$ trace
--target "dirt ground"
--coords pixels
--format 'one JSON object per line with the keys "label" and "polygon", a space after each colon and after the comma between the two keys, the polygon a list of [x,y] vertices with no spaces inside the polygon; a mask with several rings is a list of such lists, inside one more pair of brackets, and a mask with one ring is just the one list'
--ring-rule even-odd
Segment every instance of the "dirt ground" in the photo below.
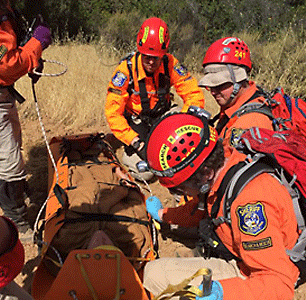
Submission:
{"label": "dirt ground", "polygon": [[[29,182],[34,201],[41,203],[46,199],[47,193],[47,153],[45,145],[34,142],[41,139],[41,131],[37,121],[32,122],[22,123],[23,133],[25,142],[24,144],[25,156],[30,177]],[[163,230],[163,234],[159,234],[159,241],[160,257],[186,257],[194,255],[195,239],[190,239],[182,238],[182,234],[178,233],[174,234],[169,230]],[[33,275],[39,262],[39,258],[37,246],[30,243],[24,245],[25,249],[26,259],[24,267],[20,275],[16,278],[16,282],[22,286],[27,290],[30,291]],[[165,206],[171,206],[175,205],[173,198],[166,188],[162,187],[157,181],[149,184],[153,194],[160,198]],[[57,128],[52,124],[45,124],[49,140],[54,135],[70,134],[74,132],[67,132],[61,131],[58,127],[56,132],[52,132],[49,128]],[[299,300],[306,299],[306,283],[296,290],[294,300]],[[103,131],[103,128],[89,128],[85,131],[94,133]],[[26,137],[31,137],[31,140],[27,140]],[[107,129],[105,129],[104,133],[107,133]]]}

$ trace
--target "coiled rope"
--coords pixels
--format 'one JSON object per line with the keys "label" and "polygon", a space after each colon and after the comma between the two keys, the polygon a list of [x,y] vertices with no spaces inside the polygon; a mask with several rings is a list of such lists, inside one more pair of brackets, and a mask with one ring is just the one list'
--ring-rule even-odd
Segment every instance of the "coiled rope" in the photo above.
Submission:
{"label": "coiled rope", "polygon": [[55,77],[60,76],[66,73],[68,69],[68,67],[64,64],[60,62],[53,60],[48,60],[42,59],[42,61],[45,65],[45,63],[50,63],[59,65],[64,67],[64,70],[62,72],[58,73],[44,73],[37,71],[37,68],[33,69],[33,74],[41,76],[51,77]]}

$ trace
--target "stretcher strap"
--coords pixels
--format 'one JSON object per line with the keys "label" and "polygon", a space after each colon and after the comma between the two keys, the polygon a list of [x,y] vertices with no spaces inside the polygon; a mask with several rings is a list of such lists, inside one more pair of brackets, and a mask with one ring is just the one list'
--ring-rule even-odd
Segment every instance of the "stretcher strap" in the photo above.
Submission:
{"label": "stretcher strap", "polygon": [[120,294],[121,276],[121,267],[120,254],[118,253],[114,253],[116,254],[108,254],[107,253],[106,258],[111,259],[116,259],[117,265],[117,270],[116,274],[117,279],[116,290],[116,295],[114,299],[115,300],[119,300],[120,298]]}
{"label": "stretcher strap", "polygon": [[76,259],[79,261],[82,275],[90,292],[93,299],[95,300],[99,300],[99,299],[91,283],[87,273],[84,267],[82,262],[82,258],[87,258],[90,256],[86,255],[88,254],[82,255],[78,253],[77,255],[76,253]]}
{"label": "stretcher strap", "polygon": [[190,277],[185,279],[180,283],[176,285],[169,284],[167,288],[160,294],[156,297],[152,299],[155,300],[165,300],[172,299],[172,297],[177,296],[183,297],[181,296],[183,296],[189,299],[195,299],[197,295],[198,296],[200,297],[203,295],[202,291],[198,288],[194,286],[190,286],[189,283],[195,278],[199,276],[208,275],[210,272],[210,270],[205,268],[201,268],[195,273]]}
{"label": "stretcher strap", "polygon": [[[102,246],[97,247],[94,249],[114,250],[118,251],[118,253],[110,254],[106,254],[106,259],[116,259],[116,268],[117,266],[116,273],[116,277],[117,281],[116,288],[116,294],[114,299],[112,300],[120,300],[120,294],[121,278],[121,258],[120,253],[123,253],[119,249],[111,245],[104,245]],[[99,299],[92,285],[84,267],[82,263],[82,258],[89,258],[88,254],[80,255],[82,254],[76,254],[76,257],[80,264],[82,274],[85,281],[89,290],[91,293],[93,299],[95,300],[99,300]]]}

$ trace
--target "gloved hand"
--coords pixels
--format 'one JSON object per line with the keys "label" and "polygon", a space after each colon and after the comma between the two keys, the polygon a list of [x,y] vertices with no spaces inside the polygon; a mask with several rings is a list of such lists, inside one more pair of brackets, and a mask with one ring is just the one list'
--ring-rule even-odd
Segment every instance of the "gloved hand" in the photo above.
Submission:
{"label": "gloved hand", "polygon": [[[202,297],[196,296],[196,300],[223,300],[223,290],[222,286],[219,281],[212,281],[212,290],[210,295],[208,296],[204,296]],[[200,291],[201,289],[202,291],[203,287],[202,283],[199,287]]]}
{"label": "gloved hand", "polygon": [[52,42],[51,37],[51,33],[49,28],[46,24],[42,23],[36,27],[33,33],[33,37],[38,40],[41,44],[43,50],[45,50],[51,43]]}
{"label": "gloved hand", "polygon": [[132,146],[134,150],[137,154],[142,160],[145,160],[145,144],[142,140],[138,139],[132,143]]}
{"label": "gloved hand", "polygon": [[152,216],[152,218],[156,220],[157,221],[161,222],[161,220],[158,214],[158,211],[163,208],[163,206],[160,200],[155,196],[151,196],[147,198],[146,203],[147,212]]}
{"label": "gloved hand", "polygon": [[[37,82],[40,78],[42,76],[32,73],[28,73],[28,75],[32,80],[34,84],[37,83]],[[38,62],[39,64],[37,68],[36,66],[36,71],[40,73],[42,73],[44,67],[43,62],[44,61],[40,58]]]}

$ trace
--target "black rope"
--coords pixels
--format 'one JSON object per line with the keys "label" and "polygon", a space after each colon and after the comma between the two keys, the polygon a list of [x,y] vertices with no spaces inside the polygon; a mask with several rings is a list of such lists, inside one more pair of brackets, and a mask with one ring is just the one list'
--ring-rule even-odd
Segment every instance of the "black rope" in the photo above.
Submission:
{"label": "black rope", "polygon": [[147,226],[149,225],[149,221],[145,221],[135,218],[120,215],[116,215],[105,213],[95,214],[97,213],[81,213],[75,212],[81,216],[82,217],[76,218],[66,218],[58,222],[57,225],[62,223],[67,224],[72,224],[80,222],[82,223],[86,222],[97,221],[120,222],[127,222],[136,223]]}

